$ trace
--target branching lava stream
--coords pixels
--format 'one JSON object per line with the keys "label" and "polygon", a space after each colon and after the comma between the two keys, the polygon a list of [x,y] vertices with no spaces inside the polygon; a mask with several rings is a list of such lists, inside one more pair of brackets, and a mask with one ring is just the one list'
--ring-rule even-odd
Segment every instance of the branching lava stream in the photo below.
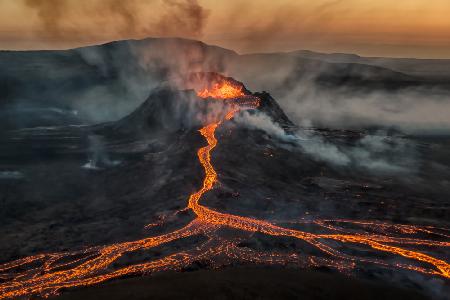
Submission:
{"label": "branching lava stream", "polygon": [[[214,188],[218,176],[211,162],[211,153],[218,143],[215,133],[217,128],[241,110],[258,108],[260,100],[254,96],[245,94],[242,89],[232,84],[215,84],[212,90],[206,89],[198,92],[199,97],[205,98],[210,97],[226,101],[228,109],[227,114],[221,119],[206,125],[199,130],[208,144],[198,150],[198,158],[205,171],[203,186],[189,197],[188,206],[195,214],[196,218],[183,228],[166,234],[135,241],[93,247],[78,251],[36,255],[0,265],[0,299],[37,295],[46,296],[57,294],[59,289],[91,285],[122,276],[169,270],[181,269],[199,260],[208,260],[214,263],[216,257],[222,256],[232,260],[248,261],[256,263],[275,264],[293,263],[302,266],[329,266],[343,271],[353,269],[358,263],[374,264],[393,269],[401,268],[448,279],[450,275],[450,267],[448,263],[432,254],[450,246],[448,230],[438,228],[407,225],[397,225],[363,221],[341,220],[315,220],[293,222],[299,224],[312,223],[330,231],[330,234],[316,234],[292,229],[262,220],[219,212],[200,204],[203,195]],[[242,238],[223,238],[216,232],[223,227],[249,232],[257,232],[272,236],[283,236],[301,240],[316,248],[321,256],[303,255],[293,252],[286,253],[258,251],[238,246]],[[207,240],[197,247],[180,252],[152,261],[114,269],[111,265],[126,253],[153,248],[173,241],[198,235],[206,236]],[[395,261],[370,257],[363,257],[347,254],[343,249],[352,245],[358,245],[374,251],[403,258]],[[416,233],[427,234],[431,237],[439,235],[448,241],[440,241],[410,237]],[[350,230],[342,224],[350,224],[364,230]],[[417,251],[417,245],[427,251]]]}

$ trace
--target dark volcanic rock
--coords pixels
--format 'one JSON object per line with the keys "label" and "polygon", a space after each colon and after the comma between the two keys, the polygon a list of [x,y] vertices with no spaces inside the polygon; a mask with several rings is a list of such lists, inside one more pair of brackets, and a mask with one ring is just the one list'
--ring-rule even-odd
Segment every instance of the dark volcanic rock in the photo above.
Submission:
{"label": "dark volcanic rock", "polygon": [[267,268],[244,268],[240,267],[221,270],[206,270],[184,273],[168,273],[149,277],[129,279],[109,283],[101,286],[72,291],[55,298],[59,300],[68,300],[83,299],[87,300],[102,299],[118,300],[123,299],[133,300],[142,299],[183,299],[187,298],[196,299],[259,299],[263,300],[284,299],[326,300],[331,299],[407,299],[411,300],[428,299],[421,294],[414,291],[403,289],[390,284],[374,283],[346,277],[339,274],[330,274],[320,271],[307,271],[287,269]]}
{"label": "dark volcanic rock", "polygon": [[260,106],[258,109],[259,111],[263,112],[272,118],[272,120],[278,123],[285,129],[296,126],[289,119],[279,105],[275,100],[270,94],[266,92],[256,93],[254,95],[261,99]]}
{"label": "dark volcanic rock", "polygon": [[161,87],[154,90],[143,104],[128,116],[112,124],[110,129],[115,133],[122,133],[129,134],[144,133],[151,134],[152,132],[161,130],[174,131],[192,128],[200,125],[200,119],[195,116],[205,109],[206,103],[197,98],[194,91],[180,91],[170,87]]}
{"label": "dark volcanic rock", "polygon": [[[211,112],[222,112],[227,102],[199,99],[193,91],[179,91],[170,87],[160,87],[150,94],[146,101],[128,116],[118,121],[92,126],[77,126],[29,129],[10,132],[0,143],[0,192],[0,262],[34,254],[78,249],[93,245],[102,245],[142,238],[180,228],[194,218],[190,212],[175,214],[186,206],[188,196],[201,186],[204,173],[198,161],[197,150],[206,144],[197,131]],[[313,158],[292,141],[282,141],[261,130],[252,130],[230,120],[216,131],[219,143],[212,153],[211,159],[219,177],[217,187],[202,197],[202,204],[220,211],[266,220],[279,224],[305,219],[333,219],[374,220],[393,223],[449,226],[448,181],[437,182],[439,178],[446,178],[450,144],[442,144],[442,139],[427,142],[423,149],[436,151],[428,158],[430,166],[424,169],[420,179],[410,175],[383,177],[351,167],[341,167]],[[248,248],[263,249],[275,247],[280,251],[296,251],[313,255],[322,255],[318,250],[302,243],[294,243],[291,238],[268,237],[255,234],[249,243],[240,245]],[[260,110],[285,128],[293,126],[275,100],[267,93],[255,93],[261,100]],[[334,145],[350,147],[356,143],[362,133],[345,131],[314,132]],[[118,164],[84,167],[93,154],[104,157],[103,161],[120,161]],[[415,281],[400,273],[394,282],[418,289]],[[358,275],[375,276],[374,267],[361,266]],[[169,246],[158,249],[152,256],[164,256],[174,250]],[[144,229],[145,224],[166,220],[160,227]],[[433,157],[440,157],[439,163],[445,165],[436,170]],[[318,228],[289,224],[312,232]],[[334,293],[333,289],[320,295],[325,299]],[[194,239],[183,242],[180,247],[198,242]],[[381,272],[381,280],[392,280]]]}

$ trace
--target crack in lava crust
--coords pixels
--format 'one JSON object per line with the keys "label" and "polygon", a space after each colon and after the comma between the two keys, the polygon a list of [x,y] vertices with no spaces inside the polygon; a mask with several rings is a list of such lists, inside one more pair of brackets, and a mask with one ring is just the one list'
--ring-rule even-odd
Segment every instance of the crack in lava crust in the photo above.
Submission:
{"label": "crack in lava crust", "polygon": [[[231,103],[227,114],[223,119],[204,126],[200,132],[208,144],[198,150],[198,158],[205,171],[203,186],[189,197],[188,206],[198,217],[181,229],[162,235],[140,240],[90,248],[80,251],[36,255],[0,265],[0,299],[34,295],[47,296],[53,295],[63,288],[85,286],[128,275],[179,269],[186,267],[199,260],[209,260],[213,262],[219,257],[224,257],[230,261],[238,260],[269,264],[293,263],[303,267],[312,266],[330,266],[342,271],[354,268],[357,262],[375,264],[386,267],[407,269],[422,273],[446,278],[450,278],[450,267],[446,261],[418,251],[405,248],[405,245],[427,247],[427,252],[448,247],[450,242],[397,236],[391,233],[400,233],[406,235],[420,232],[432,235],[440,235],[448,239],[448,230],[439,228],[388,224],[365,221],[339,220],[319,220],[303,221],[298,223],[313,223],[335,232],[331,234],[315,234],[287,228],[262,220],[219,212],[200,204],[200,200],[205,193],[213,189],[217,179],[217,174],[211,162],[211,151],[219,144],[214,132],[224,122],[231,119],[240,110],[259,107],[259,98],[252,96],[243,96],[239,94],[240,99],[225,99]],[[221,238],[216,231],[222,227],[227,227],[248,232],[257,232],[272,236],[284,236],[302,240],[322,251],[325,257],[319,257],[294,253],[263,252],[237,246],[243,238]],[[180,252],[152,261],[128,266],[113,270],[111,264],[126,253],[148,249],[180,239],[197,235],[207,236],[207,240],[197,247]],[[415,264],[389,263],[379,259],[354,256],[339,251],[336,242],[349,245],[356,244],[367,246],[376,251],[398,255],[410,260]],[[370,226],[383,229],[381,233],[356,233],[338,225],[344,223],[362,227]],[[331,239],[336,243],[326,243]]]}

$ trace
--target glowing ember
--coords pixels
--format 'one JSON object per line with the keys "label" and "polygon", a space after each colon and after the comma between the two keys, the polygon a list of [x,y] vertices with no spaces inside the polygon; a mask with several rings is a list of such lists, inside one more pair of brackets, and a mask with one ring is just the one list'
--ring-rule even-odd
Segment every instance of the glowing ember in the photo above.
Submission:
{"label": "glowing ember", "polygon": [[[201,98],[212,97],[218,99],[234,99],[227,114],[219,121],[208,124],[199,131],[208,144],[197,151],[198,158],[204,169],[205,175],[202,187],[188,198],[188,206],[197,216],[190,224],[178,230],[162,235],[140,240],[90,248],[75,252],[43,254],[20,259],[0,266],[0,299],[37,295],[46,296],[53,295],[63,288],[91,285],[126,275],[178,269],[188,266],[195,261],[207,259],[214,263],[217,257],[225,257],[232,261],[237,260],[268,264],[293,263],[303,267],[312,266],[330,266],[342,271],[354,268],[357,263],[369,263],[391,268],[401,268],[450,279],[450,267],[447,262],[436,257],[433,253],[450,246],[450,242],[411,237],[416,233],[449,239],[448,230],[440,228],[400,225],[348,220],[305,220],[293,223],[304,224],[315,224],[329,230],[329,234],[314,234],[281,226],[262,220],[219,212],[199,203],[203,195],[214,188],[218,176],[211,162],[211,151],[219,144],[214,132],[220,125],[233,117],[239,110],[258,107],[260,100],[254,96],[245,96],[243,88],[227,82],[215,83],[212,89],[201,90],[198,94]],[[295,253],[262,252],[238,246],[244,238],[238,237],[225,239],[217,232],[220,227],[227,227],[249,232],[258,232],[272,236],[283,236],[303,240],[325,254],[321,257]],[[156,260],[114,269],[111,265],[125,253],[156,247],[180,239],[196,235],[203,235],[209,238],[201,245]],[[349,255],[342,252],[343,244],[356,244],[367,247],[371,251],[404,257],[410,263],[376,259],[374,254],[369,258]],[[339,224],[350,224],[365,230],[351,229]],[[416,246],[421,246],[422,251],[417,250]]]}

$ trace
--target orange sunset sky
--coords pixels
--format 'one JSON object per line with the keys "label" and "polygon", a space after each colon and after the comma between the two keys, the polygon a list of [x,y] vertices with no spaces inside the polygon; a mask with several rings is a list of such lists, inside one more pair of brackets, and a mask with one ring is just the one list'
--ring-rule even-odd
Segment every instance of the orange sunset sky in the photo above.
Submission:
{"label": "orange sunset sky", "polygon": [[253,0],[249,1],[227,0],[83,0],[0,0],[0,49],[57,49],[74,47],[121,39],[167,36],[177,36],[198,39],[210,43],[233,49],[241,53],[283,51],[306,49],[327,52],[340,52],[355,53],[367,56],[413,57],[426,58],[450,58],[450,0],[323,0],[312,1],[300,0]]}

